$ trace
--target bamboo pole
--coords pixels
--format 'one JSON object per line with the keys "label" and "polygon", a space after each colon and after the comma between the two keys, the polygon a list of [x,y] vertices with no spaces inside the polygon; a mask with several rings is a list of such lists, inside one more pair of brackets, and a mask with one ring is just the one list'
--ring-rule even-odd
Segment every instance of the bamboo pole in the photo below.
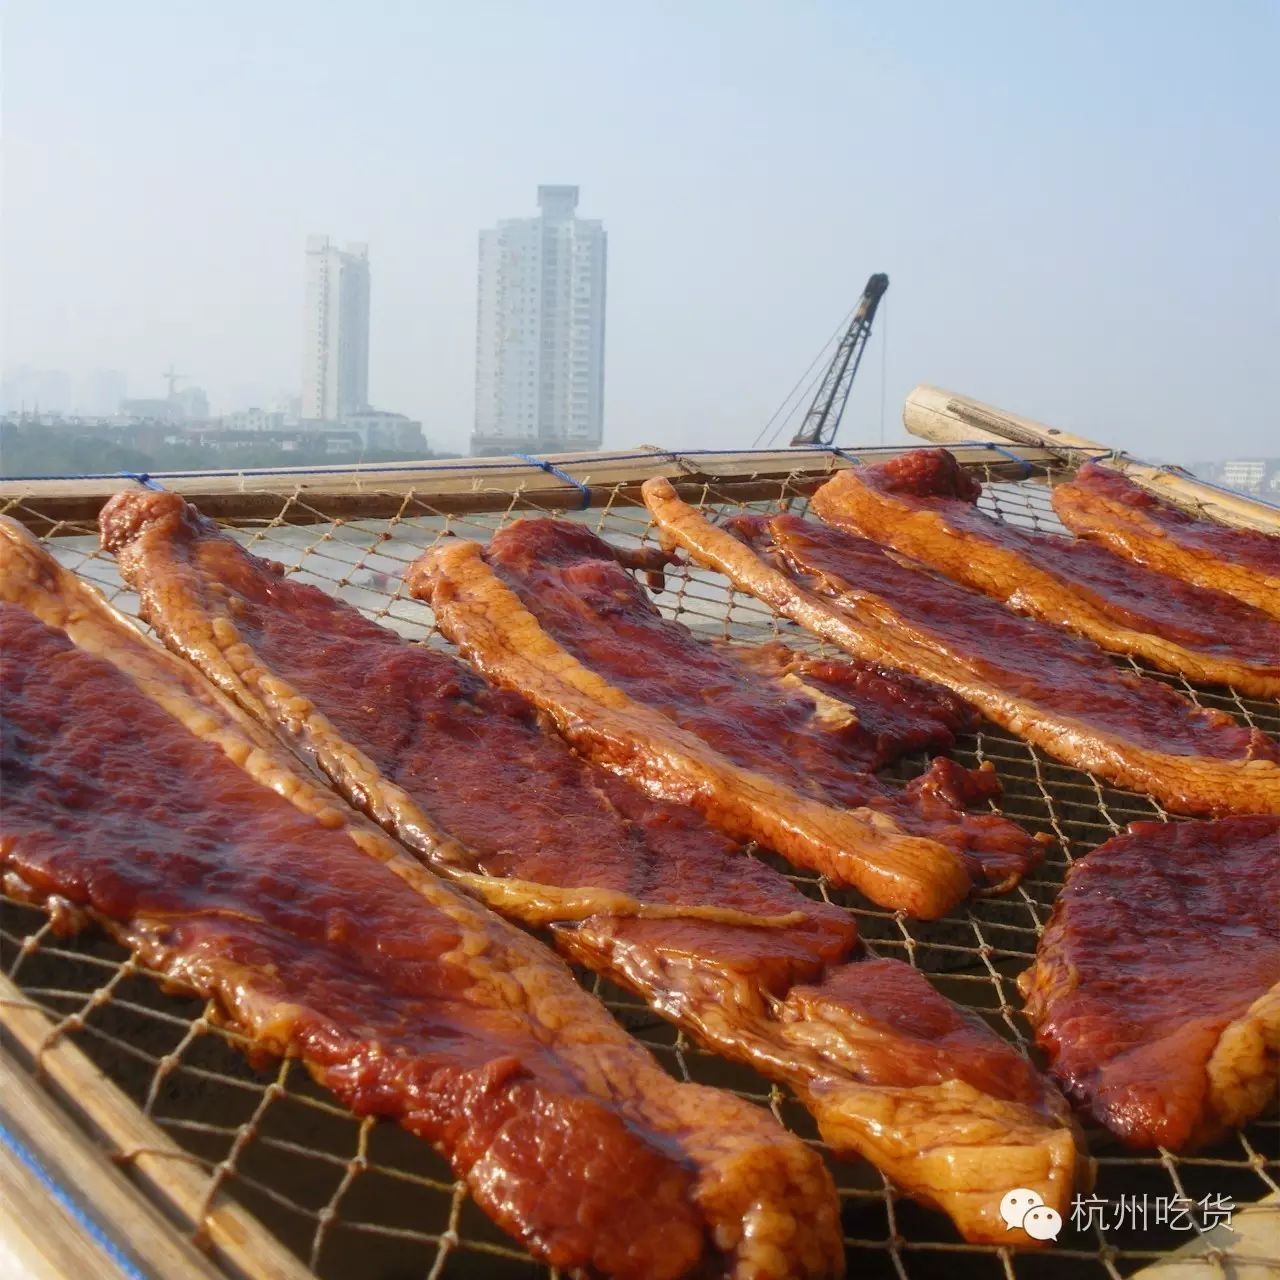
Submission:
{"label": "bamboo pole", "polygon": [[10,1053],[9,1061],[30,1064],[62,1107],[80,1121],[154,1201],[165,1206],[189,1236],[199,1231],[215,1261],[235,1280],[308,1280],[311,1274],[255,1217],[221,1192],[206,1205],[208,1176],[65,1036],[50,1040],[54,1025],[7,976],[0,975],[0,1055]]}
{"label": "bamboo pole", "polygon": [[1029,419],[924,383],[908,394],[902,419],[909,434],[950,446],[960,442],[989,441],[1024,448],[1039,447],[1050,451],[1073,467],[1091,459],[1102,461],[1169,502],[1225,523],[1275,533],[1280,531],[1280,510],[1258,501],[1220,489],[1173,468],[1148,464],[1119,453],[1102,443]]}
{"label": "bamboo pole", "polygon": [[[890,456],[905,450],[877,447],[864,450],[672,451],[644,447],[620,454],[582,453],[555,455],[543,459],[554,472],[516,458],[460,459],[380,468],[226,473],[193,472],[160,476],[159,483],[183,495],[207,515],[229,525],[279,521],[306,524],[337,519],[388,519],[396,516],[503,511],[510,509],[573,510],[584,506],[641,505],[640,485],[652,476],[668,476],[683,496],[698,500],[706,486],[739,501],[768,500],[812,491],[835,471],[865,459]],[[13,516],[43,537],[90,532],[105,499],[136,482],[127,477],[0,480],[0,513]],[[976,446],[959,452],[960,461],[988,464],[998,473],[1021,474],[1025,467],[992,449]],[[1037,447],[1017,452],[1028,463],[1046,465],[1054,460],[1053,452]]]}
{"label": "bamboo pole", "polygon": [[[64,1195],[120,1249],[141,1273],[157,1280],[217,1280],[220,1274],[149,1202],[66,1117],[48,1095],[8,1057],[0,1053],[0,1115],[7,1130],[37,1157],[43,1174],[53,1179]],[[72,1212],[57,1200],[17,1149],[0,1143],[0,1243],[20,1258],[26,1274],[52,1280],[70,1280],[114,1273],[108,1254]]]}

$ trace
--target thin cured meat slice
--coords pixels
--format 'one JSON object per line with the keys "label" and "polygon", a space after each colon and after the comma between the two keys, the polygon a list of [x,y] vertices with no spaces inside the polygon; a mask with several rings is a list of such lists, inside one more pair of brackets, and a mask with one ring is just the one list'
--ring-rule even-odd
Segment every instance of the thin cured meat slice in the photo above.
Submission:
{"label": "thin cured meat slice", "polygon": [[1257,816],[1188,823],[1137,823],[1074,864],[1038,947],[1035,965],[1019,979],[1028,1014],[1053,1073],[1070,1093],[1130,1146],[1188,1151],[1248,1122],[1276,1098],[1280,1057],[1280,817]]}
{"label": "thin cured meat slice", "polygon": [[[957,1040],[947,1031],[961,1015],[909,967],[893,960],[871,969],[859,955],[849,914],[801,895],[787,878],[731,847],[687,807],[654,800],[612,774],[581,759],[539,725],[536,711],[520,697],[493,688],[448,654],[408,642],[326,594],[248,554],[174,495],[128,491],[102,512],[103,533],[157,631],[266,724],[322,767],[338,788],[432,865],[516,920],[552,926],[552,939],[567,956],[630,989],[714,1050],[791,1085],[839,1150],[863,1152],[912,1195],[947,1210],[970,1239],[1006,1239],[996,1210],[1008,1169],[1064,1212],[1082,1157],[1060,1100],[1012,1049],[982,1026]],[[905,983],[911,995],[896,1021],[876,991],[899,991]],[[796,988],[815,988],[821,999],[791,998]],[[992,1070],[972,1075],[978,1057]]]}
{"label": "thin cured meat slice", "polygon": [[1280,748],[1258,730],[1241,727],[1224,713],[1200,708],[1161,682],[1121,672],[1092,643],[1014,613],[986,597],[943,579],[867,540],[790,515],[737,519],[731,529],[717,527],[680,499],[668,481],[657,478],[644,484],[645,499],[665,538],[793,621],[863,660],[884,663],[948,686],[994,721],[1069,764],[1157,798],[1168,810],[1195,815],[1280,811]]}
{"label": "thin cured meat slice", "polygon": [[1231,684],[1241,693],[1259,697],[1280,697],[1280,621],[1224,592],[1200,587],[1131,562],[1097,543],[1026,530],[993,519],[977,508],[982,486],[944,449],[914,451],[877,464],[840,471],[814,494],[811,507],[825,522],[895,549],[1016,610],[1078,632],[1110,652],[1132,655],[1192,681]]}
{"label": "thin cured meat slice", "polygon": [[750,646],[722,641],[665,617],[626,569],[639,569],[661,590],[663,570],[672,558],[653,547],[627,551],[609,544],[581,524],[542,518],[517,520],[495,533],[484,552],[485,561],[567,651],[639,702],[659,710],[745,767],[774,767],[794,786],[854,807],[864,802],[861,777],[912,752],[951,747],[957,733],[975,730],[980,719],[966,703],[942,687],[890,670],[852,661],[800,654],[779,643]]}
{"label": "thin cured meat slice", "polygon": [[189,669],[139,633],[13,525],[0,525],[0,637],[3,641],[4,804],[0,819],[0,870],[8,890],[34,901],[69,904],[62,918],[99,923],[172,985],[209,997],[258,1050],[301,1057],[313,1075],[356,1112],[392,1118],[445,1154],[485,1211],[536,1254],[554,1265],[640,1280],[693,1274],[827,1276],[842,1271],[836,1202],[820,1159],[760,1110],[725,1093],[673,1081],[540,944],[436,878],[305,775],[296,762]]}
{"label": "thin cured meat slice", "polygon": [[[508,587],[550,640],[613,690],[667,720],[652,740],[655,756],[674,728],[692,735],[713,752],[704,758],[715,769],[719,760],[769,780],[782,791],[824,807],[887,816],[901,831],[932,840],[960,855],[975,886],[1008,888],[1041,853],[1035,842],[1015,824],[993,814],[966,814],[963,803],[1000,794],[991,768],[974,772],[942,759],[902,791],[873,778],[867,769],[898,756],[907,745],[950,744],[929,728],[940,714],[957,724],[974,725],[938,687],[842,662],[789,655],[781,646],[750,650],[708,640],[681,623],[665,618],[620,561],[643,555],[665,559],[661,552],[619,552],[585,528],[565,521],[519,520],[497,533],[480,557],[445,546],[410,571],[411,587],[440,597],[439,624],[448,632],[476,634],[467,606],[449,584],[461,589],[464,573],[480,592],[486,568]],[[529,688],[514,684],[554,717],[566,736],[587,753],[601,748],[591,725],[583,725],[578,703],[560,709],[541,681]],[[895,711],[906,721],[897,731],[873,736],[863,729],[863,718]],[[495,651],[476,647],[471,657],[502,680]],[[803,864],[805,852],[796,833],[789,833],[791,843],[777,848]],[[689,779],[667,772],[665,785],[682,789]],[[551,666],[565,679],[566,667],[551,654]],[[736,835],[759,836],[758,830],[729,827]],[[712,822],[721,821],[715,806],[706,807]]]}
{"label": "thin cured meat slice", "polygon": [[1126,559],[1201,587],[1225,593],[1280,619],[1280,537],[1255,530],[1231,527],[1197,517],[1167,503],[1113,469],[1087,462],[1071,481],[1054,489],[1052,503],[1062,523],[1081,537],[1101,542]]}

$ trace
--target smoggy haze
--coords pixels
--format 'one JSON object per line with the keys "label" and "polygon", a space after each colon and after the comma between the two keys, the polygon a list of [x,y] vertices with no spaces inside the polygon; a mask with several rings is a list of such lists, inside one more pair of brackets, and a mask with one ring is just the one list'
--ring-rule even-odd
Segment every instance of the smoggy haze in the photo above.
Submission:
{"label": "smoggy haze", "polygon": [[843,441],[878,438],[883,367],[889,439],[899,438],[898,407],[913,383],[929,380],[1142,452],[1181,459],[1274,451],[1280,431],[1267,383],[1280,336],[1280,174],[1274,65],[1280,49],[1280,8],[1273,4],[652,4],[221,3],[217,4],[9,0],[4,22],[3,364],[127,371],[130,395],[160,395],[170,360],[210,392],[217,412],[300,387],[305,237],[314,231],[369,244],[372,278],[371,401],[420,419],[433,446],[465,449],[473,420],[477,232],[500,219],[530,214],[538,183],[578,184],[584,216],[603,219],[610,235],[604,444],[747,445],[877,270],[893,281],[850,404]]}

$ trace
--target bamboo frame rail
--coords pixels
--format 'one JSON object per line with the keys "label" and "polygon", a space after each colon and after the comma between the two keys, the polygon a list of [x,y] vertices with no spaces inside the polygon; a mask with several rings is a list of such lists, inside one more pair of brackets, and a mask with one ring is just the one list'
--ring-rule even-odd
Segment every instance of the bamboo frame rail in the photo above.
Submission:
{"label": "bamboo frame rail", "polygon": [[[159,473],[147,478],[179,493],[212,518],[233,525],[272,519],[302,525],[334,519],[388,519],[403,514],[411,501],[445,514],[517,509],[570,509],[617,504],[640,506],[640,485],[652,476],[667,475],[683,496],[696,500],[708,484],[739,501],[775,499],[785,485],[792,494],[810,493],[835,470],[855,465],[862,458],[893,456],[903,448],[673,451],[643,445],[622,453],[561,453],[533,461],[513,457],[444,459],[412,463],[318,469]],[[62,524],[93,522],[108,497],[141,477],[124,473],[71,479],[0,479],[0,511],[26,523],[39,536],[57,536]],[[1021,478],[1030,466],[1053,464],[1056,453],[1036,446],[1013,453],[977,442],[954,450],[960,462],[987,464],[993,475]],[[292,496],[282,516],[281,494]]]}

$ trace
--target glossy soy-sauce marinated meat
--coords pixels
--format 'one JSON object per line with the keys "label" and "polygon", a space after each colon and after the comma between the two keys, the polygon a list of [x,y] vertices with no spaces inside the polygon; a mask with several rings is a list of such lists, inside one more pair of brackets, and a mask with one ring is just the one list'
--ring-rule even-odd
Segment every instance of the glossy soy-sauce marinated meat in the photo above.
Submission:
{"label": "glossy soy-sauce marinated meat", "polygon": [[842,1270],[836,1203],[821,1160],[759,1109],[719,1091],[675,1083],[540,944],[440,881],[304,774],[294,761],[186,667],[137,632],[12,525],[0,527],[0,639],[3,651],[4,802],[0,817],[0,870],[10,893],[70,905],[61,918],[101,923],[167,982],[214,999],[224,1017],[259,1050],[300,1056],[314,1076],[356,1112],[392,1118],[442,1151],[485,1211],[536,1254],[557,1266],[641,1280],[697,1274],[827,1276]]}
{"label": "glossy soy-sauce marinated meat", "polygon": [[982,486],[945,450],[918,450],[880,463],[839,472],[813,495],[812,508],[824,521],[907,554],[958,581],[1037,618],[1075,630],[1108,651],[1136,656],[1162,669],[1198,682],[1232,684],[1239,692],[1258,697],[1280,696],[1280,621],[1224,592],[1198,587],[1127,560],[1098,543],[1026,530],[990,517],[976,507]]}
{"label": "glossy soy-sauce marinated meat", "polygon": [[1280,1053],[1280,817],[1252,816],[1191,823],[1137,823],[1074,864],[1038,947],[1035,965],[1019,979],[1030,1019],[1055,1075],[1065,1089],[1130,1146],[1188,1150],[1246,1123],[1276,1099]]}
{"label": "glossy soy-sauce marinated meat", "polygon": [[739,519],[720,529],[680,499],[667,481],[650,480],[644,495],[666,538],[791,619],[863,660],[883,662],[947,686],[995,721],[1067,763],[1155,797],[1169,810],[1184,813],[1280,812],[1280,748],[1258,730],[1239,725],[1224,713],[1200,708],[1162,682],[1122,672],[1092,643],[1015,613],[984,596],[931,574],[923,566],[840,530],[790,515]]}
{"label": "glossy soy-sauce marinated meat", "polygon": [[[823,806],[884,814],[904,832],[932,840],[961,856],[975,885],[1009,885],[1040,853],[1029,837],[1011,822],[991,814],[965,814],[963,805],[1000,793],[993,771],[970,771],[943,759],[901,791],[889,787],[867,771],[912,746],[951,744],[954,726],[974,727],[976,720],[949,694],[923,682],[851,663],[800,657],[780,648],[746,649],[715,642],[662,615],[640,585],[619,562],[619,553],[585,528],[561,520],[519,520],[496,533],[482,559],[556,645],[616,690],[698,739],[718,757]],[[420,579],[435,598],[432,567],[448,558],[478,576],[485,569],[447,547],[423,559]],[[451,595],[442,601],[439,616],[443,629],[466,628],[464,603]],[[566,735],[590,753],[595,741],[589,729],[582,735],[576,710],[556,717]],[[863,727],[864,718],[897,714],[900,728],[874,735]],[[804,864],[804,853],[793,835],[775,847]],[[517,685],[554,716],[553,700]],[[477,651],[472,656],[488,669],[493,654]],[[738,835],[757,836],[759,831],[729,827]],[[688,782],[677,776],[669,785],[678,790]],[[633,760],[627,770],[639,776],[641,767]]]}
{"label": "glossy soy-sauce marinated meat", "polygon": [[[721,687],[699,682],[696,672],[673,671],[668,695],[647,703],[573,655],[490,566],[478,544],[449,540],[431,549],[406,574],[413,592],[431,601],[439,627],[492,679],[525,695],[552,718],[560,732],[584,754],[658,795],[688,802],[728,833],[769,846],[797,865],[820,871],[837,883],[855,886],[876,903],[930,919],[946,912],[976,886],[1007,890],[1041,857],[1042,844],[998,814],[965,813],[963,804],[998,793],[993,770],[970,771],[944,758],[900,792],[858,769],[832,767],[810,774],[786,758],[786,743],[770,744],[765,706],[746,719],[746,699],[738,698],[744,717],[721,717],[716,707]],[[815,734],[806,743],[812,758],[822,751]],[[625,577],[611,594],[615,601],[624,589]],[[641,645],[630,651],[639,665]],[[607,631],[607,619],[594,624]]]}
{"label": "glossy soy-sauce marinated meat", "polygon": [[1227,526],[1195,516],[1169,504],[1112,469],[1087,462],[1072,481],[1054,489],[1052,501],[1060,520],[1077,535],[1102,543],[1129,560],[1193,584],[1228,594],[1280,619],[1280,535]]}
{"label": "glossy soy-sauce marinated meat", "polygon": [[631,552],[615,548],[582,525],[563,520],[521,518],[498,531],[485,548],[484,559],[564,648],[638,701],[657,708],[743,765],[770,764],[792,785],[815,788],[845,803],[862,803],[862,776],[910,752],[951,747],[957,733],[975,729],[979,720],[970,707],[943,688],[894,671],[846,660],[801,654],[776,643],[753,647],[721,641],[664,617],[627,568],[660,576],[670,557],[653,547]]}
{"label": "glossy soy-sauce marinated meat", "polygon": [[[339,788],[435,867],[513,918],[553,926],[553,941],[570,957],[628,987],[710,1047],[791,1085],[836,1148],[864,1153],[913,1195],[944,1208],[970,1239],[1005,1238],[996,1209],[1010,1162],[1025,1183],[1065,1210],[1080,1154],[1061,1102],[1007,1044],[976,1023],[957,1039],[952,1033],[961,1014],[908,967],[894,960],[871,966],[858,954],[850,915],[801,895],[787,878],[736,850],[686,807],[658,801],[577,756],[541,726],[527,701],[494,689],[449,655],[401,639],[320,590],[289,579],[243,550],[175,496],[132,491],[115,499],[102,516],[104,534],[157,630],[257,716],[321,765]],[[899,1017],[887,1012],[904,989],[911,995]],[[972,1074],[980,1058],[991,1070]]]}

